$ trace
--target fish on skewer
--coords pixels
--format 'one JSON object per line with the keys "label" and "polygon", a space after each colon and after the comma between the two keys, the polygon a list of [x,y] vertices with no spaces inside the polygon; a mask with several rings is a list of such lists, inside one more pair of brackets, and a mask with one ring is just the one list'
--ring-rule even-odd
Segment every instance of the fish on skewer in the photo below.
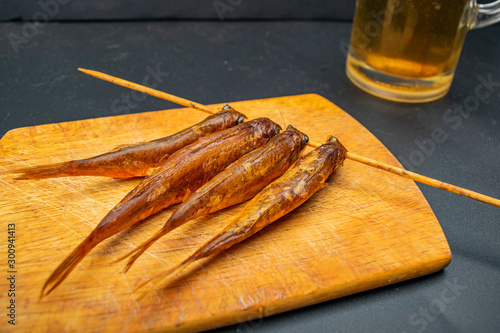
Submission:
{"label": "fish on skewer", "polygon": [[103,176],[117,179],[147,176],[171,154],[204,136],[241,124],[246,116],[226,105],[222,110],[206,118],[201,122],[172,135],[144,143],[120,147],[110,152],[93,157],[84,159],[12,170],[11,173],[21,173],[15,178],[20,180],[75,176]]}
{"label": "fish on skewer", "polygon": [[253,198],[233,220],[219,233],[203,245],[194,253],[177,266],[156,275],[142,283],[137,289],[147,285],[154,287],[159,287],[165,279],[178,272],[194,261],[213,255],[219,254],[233,245],[238,243],[251,236],[265,227],[298,207],[306,201],[315,193],[326,185],[325,182],[338,166],[342,164],[346,157],[347,151],[336,137],[332,137],[324,144],[300,158],[292,167],[279,178],[267,186]]}
{"label": "fish on skewer", "polygon": [[164,209],[173,204],[181,202],[188,194],[195,191],[201,186],[243,155],[265,144],[280,131],[281,127],[267,118],[258,118],[202,138],[171,155],[153,174],[147,177],[135,188],[124,197],[104,218],[82,243],[59,265],[46,282],[41,292],[41,297],[49,293],[60,284],[89,252],[102,241],[132,225]]}
{"label": "fish on skewer", "polygon": [[287,130],[274,137],[264,146],[258,148],[240,158],[189,196],[174,212],[162,228],[152,237],[126,256],[130,258],[124,271],[128,270],[139,256],[160,238],[176,228],[191,220],[223,209],[251,199],[267,185],[282,175],[298,158],[301,151],[309,139],[306,135],[290,125]]}

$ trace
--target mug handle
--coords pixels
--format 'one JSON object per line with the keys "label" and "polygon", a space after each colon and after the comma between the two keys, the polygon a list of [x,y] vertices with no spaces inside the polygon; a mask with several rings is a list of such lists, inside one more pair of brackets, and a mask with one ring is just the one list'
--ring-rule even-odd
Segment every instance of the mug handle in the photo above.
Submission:
{"label": "mug handle", "polygon": [[473,8],[476,12],[476,16],[474,21],[472,22],[471,29],[475,29],[487,26],[495,23],[500,21],[500,0],[494,1],[490,3],[486,4],[479,4],[474,0]]}

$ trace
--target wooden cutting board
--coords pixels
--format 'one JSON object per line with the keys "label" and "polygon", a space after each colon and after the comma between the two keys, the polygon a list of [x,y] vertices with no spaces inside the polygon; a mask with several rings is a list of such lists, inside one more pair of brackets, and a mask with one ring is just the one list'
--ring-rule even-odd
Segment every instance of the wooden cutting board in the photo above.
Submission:
{"label": "wooden cutting board", "polygon": [[[60,262],[83,240],[114,205],[139,183],[141,179],[119,180],[95,177],[76,177],[31,181],[16,181],[6,171],[15,168],[85,158],[109,151],[118,145],[151,140],[174,133],[205,118],[207,114],[191,109],[168,110],[22,128],[10,131],[0,140],[0,199],[1,275],[0,282],[2,314],[12,298],[16,306],[16,326],[9,325],[4,313],[0,331],[53,332],[69,331],[108,332],[171,331],[198,331],[263,317],[428,274],[442,269],[451,261],[451,253],[442,229],[427,202],[414,182],[349,160],[330,179],[330,183],[301,207],[223,254],[197,262],[171,280],[164,288],[139,301],[133,290],[141,281],[181,261],[226,225],[243,205],[192,221],[168,234],[148,250],[126,274],[122,273],[124,262],[114,262],[154,234],[164,223],[176,207],[172,207],[107,240],[94,249],[53,293],[43,299],[38,298],[43,284]],[[324,142],[328,135],[335,135],[352,152],[399,166],[398,161],[371,133],[345,112],[321,96],[310,94],[230,103],[251,118],[266,116],[285,126],[292,124],[318,142]],[[7,267],[8,224],[15,224],[15,267]],[[5,277],[15,274],[15,298],[6,296],[11,283]]]}

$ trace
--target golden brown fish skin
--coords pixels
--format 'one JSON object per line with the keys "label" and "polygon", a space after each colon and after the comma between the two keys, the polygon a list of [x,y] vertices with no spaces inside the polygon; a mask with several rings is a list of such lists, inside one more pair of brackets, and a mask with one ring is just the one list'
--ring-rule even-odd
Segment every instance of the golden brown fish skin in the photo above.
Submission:
{"label": "golden brown fish skin", "polygon": [[326,180],[345,159],[347,151],[339,141],[335,139],[324,144],[298,160],[295,165],[276,181],[269,185],[248,203],[240,214],[224,230],[203,246],[196,254],[197,259],[221,252],[233,245],[251,236],[266,226],[300,206],[325,185]]}
{"label": "golden brown fish skin", "polygon": [[126,178],[147,176],[150,170],[158,167],[164,158],[185,146],[194,142],[202,137],[234,126],[242,122],[246,116],[232,109],[227,109],[209,116],[201,122],[172,135],[144,143],[128,146],[90,158],[85,159],[13,170],[11,173],[22,173],[15,179],[19,180],[74,176],[100,176],[116,178]]}
{"label": "golden brown fish skin", "polygon": [[127,271],[135,260],[157,240],[172,230],[189,221],[201,216],[206,215],[251,199],[266,186],[281,175],[297,160],[302,149],[308,141],[307,135],[290,126],[287,130],[274,137],[265,145],[256,149],[240,158],[193,193],[179,206],[159,232],[128,255],[132,257],[124,270]]}
{"label": "golden brown fish skin", "polygon": [[328,142],[302,157],[282,176],[267,186],[247,204],[241,212],[219,233],[203,245],[192,255],[180,264],[171,269],[156,275],[139,286],[139,288],[155,281],[159,283],[172,274],[177,272],[187,265],[196,260],[220,253],[232,246],[251,236],[263,228],[301,205],[316,192],[325,186],[325,182],[331,174],[345,159],[347,151],[336,138],[331,138]]}
{"label": "golden brown fish skin", "polygon": [[173,204],[181,201],[188,191],[193,192],[199,187],[240,157],[256,148],[265,144],[270,138],[279,133],[280,126],[266,118],[258,118],[214,134],[204,137],[172,154],[154,174],[147,177],[118,204],[111,210],[90,234],[56,269],[46,282],[41,293],[41,297],[49,293],[62,282],[65,278],[84,257],[90,251],[103,240],[123,230],[133,224]]}

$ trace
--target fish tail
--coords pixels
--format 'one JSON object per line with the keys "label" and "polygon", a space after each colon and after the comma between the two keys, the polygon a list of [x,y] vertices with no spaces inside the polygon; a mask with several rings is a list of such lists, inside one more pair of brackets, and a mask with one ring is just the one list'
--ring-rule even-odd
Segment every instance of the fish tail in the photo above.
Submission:
{"label": "fish tail", "polygon": [[88,238],[83,241],[57,268],[48,279],[43,287],[40,295],[40,299],[46,296],[60,284],[65,280],[65,279],[78,264],[96,245],[90,240],[91,234]]}
{"label": "fish tail", "polygon": [[10,172],[12,173],[21,174],[14,179],[21,180],[38,179],[59,177],[68,176],[72,175],[71,170],[71,166],[72,162],[63,162],[59,163],[51,164],[17,169]]}
{"label": "fish tail", "polygon": [[159,231],[152,237],[132,251],[123,257],[117,260],[120,261],[128,257],[130,257],[130,258],[123,271],[124,273],[128,271],[133,264],[148,248],[169,231],[168,229],[163,228]]}
{"label": "fish tail", "polygon": [[176,228],[184,223],[188,221],[188,219],[181,219],[174,217],[176,216],[175,212],[162,228],[152,237],[140,245],[135,249],[129,253],[122,257],[117,260],[117,262],[130,257],[130,258],[123,271],[124,273],[128,271],[133,264],[138,258],[140,256],[154,243],[160,238]]}
{"label": "fish tail", "polygon": [[172,268],[155,275],[149,279],[145,281],[136,287],[134,291],[137,291],[147,285],[151,287],[139,297],[139,300],[144,298],[151,292],[156,289],[160,288],[168,278],[174,275],[180,271],[188,265],[194,261],[198,259],[198,256],[192,255],[180,264]]}

